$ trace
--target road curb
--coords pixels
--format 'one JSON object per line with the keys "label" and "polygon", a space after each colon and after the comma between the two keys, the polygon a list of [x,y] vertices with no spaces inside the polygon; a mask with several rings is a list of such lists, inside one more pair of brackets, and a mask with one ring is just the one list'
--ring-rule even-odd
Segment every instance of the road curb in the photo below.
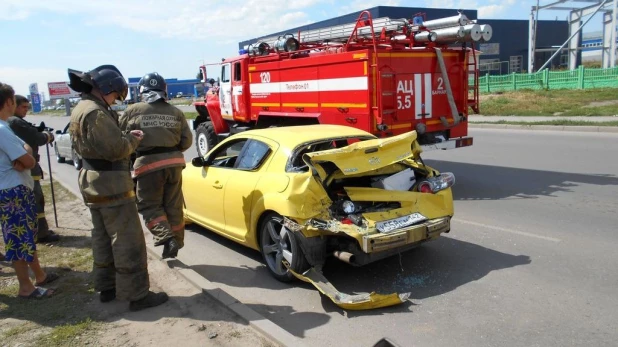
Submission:
{"label": "road curb", "polygon": [[[146,237],[147,252],[176,272],[194,286],[202,291],[202,293],[211,297],[243,319],[254,329],[263,335],[281,346],[305,346],[301,339],[293,335],[235,298],[195,271],[187,267],[183,268],[174,266],[175,262],[185,264],[176,259],[169,261],[163,260],[160,254],[160,250],[155,249],[154,245]],[[54,178],[54,181],[59,183],[66,189],[78,198],[81,197],[81,193],[72,188],[61,179]],[[142,218],[140,218],[143,231],[146,235],[148,230],[145,227]],[[48,170],[44,170],[49,175]]]}
{"label": "road curb", "polygon": [[571,126],[549,125],[524,125],[502,124],[474,123],[469,123],[469,128],[486,129],[509,129],[522,130],[545,131],[559,131],[582,132],[616,133],[618,133],[618,127],[610,126]]}

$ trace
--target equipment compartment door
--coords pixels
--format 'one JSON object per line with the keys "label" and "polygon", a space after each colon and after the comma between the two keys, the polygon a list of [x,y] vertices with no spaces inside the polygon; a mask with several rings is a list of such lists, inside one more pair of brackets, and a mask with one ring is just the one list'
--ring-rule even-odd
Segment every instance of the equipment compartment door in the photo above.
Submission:
{"label": "equipment compartment door", "polygon": [[415,123],[424,119],[432,118],[433,112],[433,73],[398,73],[396,76],[396,92],[397,122],[407,121]]}
{"label": "equipment compartment door", "polygon": [[221,114],[223,118],[231,120],[233,119],[232,105],[231,80],[231,63],[226,63],[222,65],[221,75],[220,90],[219,89],[220,96]]}

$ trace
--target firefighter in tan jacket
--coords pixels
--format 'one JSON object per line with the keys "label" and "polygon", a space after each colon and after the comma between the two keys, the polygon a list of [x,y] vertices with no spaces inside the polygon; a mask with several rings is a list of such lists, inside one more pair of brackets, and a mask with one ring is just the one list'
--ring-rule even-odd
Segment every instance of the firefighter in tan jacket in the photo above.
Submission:
{"label": "firefighter in tan jacket", "polygon": [[130,171],[130,157],[144,136],[140,131],[122,133],[118,124],[118,116],[111,108],[110,104],[126,98],[128,88],[123,76],[114,65],[103,65],[85,73],[69,69],[70,87],[81,94],[81,100],[72,111],[69,130],[72,144],[75,150],[82,158],[83,166],[79,173],[78,182],[84,202],[89,207],[93,222],[92,239],[95,290],[100,291],[100,302],[108,302],[118,298],[130,301],[129,310],[135,311],[160,305],[169,299],[165,292],[155,293],[150,290],[145,239],[135,201],[134,185]]}
{"label": "firefighter in tan jacket", "polygon": [[180,248],[184,246],[184,226],[182,184],[182,171],[185,166],[184,152],[192,145],[193,137],[183,112],[166,101],[167,87],[165,79],[155,71],[144,76],[138,83],[142,101],[128,107],[120,119],[120,128],[125,131],[140,130],[144,132],[144,138],[137,148],[133,176],[137,182],[137,205],[146,225],[153,235],[155,246],[164,245],[162,258],[175,258]]}

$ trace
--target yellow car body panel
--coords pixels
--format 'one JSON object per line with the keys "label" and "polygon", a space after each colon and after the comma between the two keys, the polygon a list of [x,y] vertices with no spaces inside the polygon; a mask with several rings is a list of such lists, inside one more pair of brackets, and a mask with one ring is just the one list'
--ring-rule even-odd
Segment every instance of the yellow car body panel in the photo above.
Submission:
{"label": "yellow car body panel", "polygon": [[[315,125],[290,128],[274,128],[246,131],[232,136],[214,147],[203,160],[209,161],[222,148],[233,141],[255,139],[267,145],[271,150],[258,167],[251,170],[214,166],[197,167],[189,163],[183,171],[183,192],[185,203],[185,217],[188,223],[196,223],[240,244],[260,251],[258,233],[261,217],[271,210],[284,218],[283,224],[288,230],[301,233],[305,239],[335,235],[348,237],[367,255],[388,251],[393,251],[439,237],[441,233],[450,231],[450,220],[454,213],[451,189],[447,188],[435,193],[425,193],[343,185],[342,189],[350,200],[356,203],[398,202],[398,208],[360,213],[364,220],[362,225],[337,220],[332,216],[333,196],[328,187],[334,182],[379,175],[388,176],[410,167],[428,177],[439,175],[437,171],[416,161],[421,151],[414,131],[393,137],[381,139],[356,128],[331,125]],[[341,307],[349,309],[363,309],[387,306],[402,302],[403,296],[395,294],[383,295],[373,293],[346,302],[329,283],[313,272],[296,273],[290,270],[295,277],[312,283]],[[347,146],[309,152],[301,156],[307,171],[289,170],[290,157],[299,146],[325,139],[347,139],[361,138],[365,140]],[[401,217],[407,218],[414,214],[421,214],[423,218],[411,225],[396,228],[387,232],[379,232],[376,225]]]}

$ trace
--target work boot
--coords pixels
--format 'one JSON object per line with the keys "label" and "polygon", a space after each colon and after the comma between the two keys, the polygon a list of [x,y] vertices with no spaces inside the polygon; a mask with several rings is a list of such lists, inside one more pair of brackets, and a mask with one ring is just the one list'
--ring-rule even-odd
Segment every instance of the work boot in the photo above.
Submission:
{"label": "work boot", "polygon": [[114,288],[115,289],[101,291],[100,294],[100,301],[103,303],[109,302],[115,299],[116,297],[116,289]]}
{"label": "work boot", "polygon": [[178,242],[174,239],[176,238],[170,238],[164,245],[162,256],[163,259],[170,258],[174,258],[177,256],[179,249],[180,248]]}
{"label": "work boot", "polygon": [[155,293],[150,290],[147,295],[143,298],[135,301],[131,301],[129,307],[130,311],[137,311],[145,309],[152,307],[158,306],[168,301],[169,298],[167,294],[164,292]]}

